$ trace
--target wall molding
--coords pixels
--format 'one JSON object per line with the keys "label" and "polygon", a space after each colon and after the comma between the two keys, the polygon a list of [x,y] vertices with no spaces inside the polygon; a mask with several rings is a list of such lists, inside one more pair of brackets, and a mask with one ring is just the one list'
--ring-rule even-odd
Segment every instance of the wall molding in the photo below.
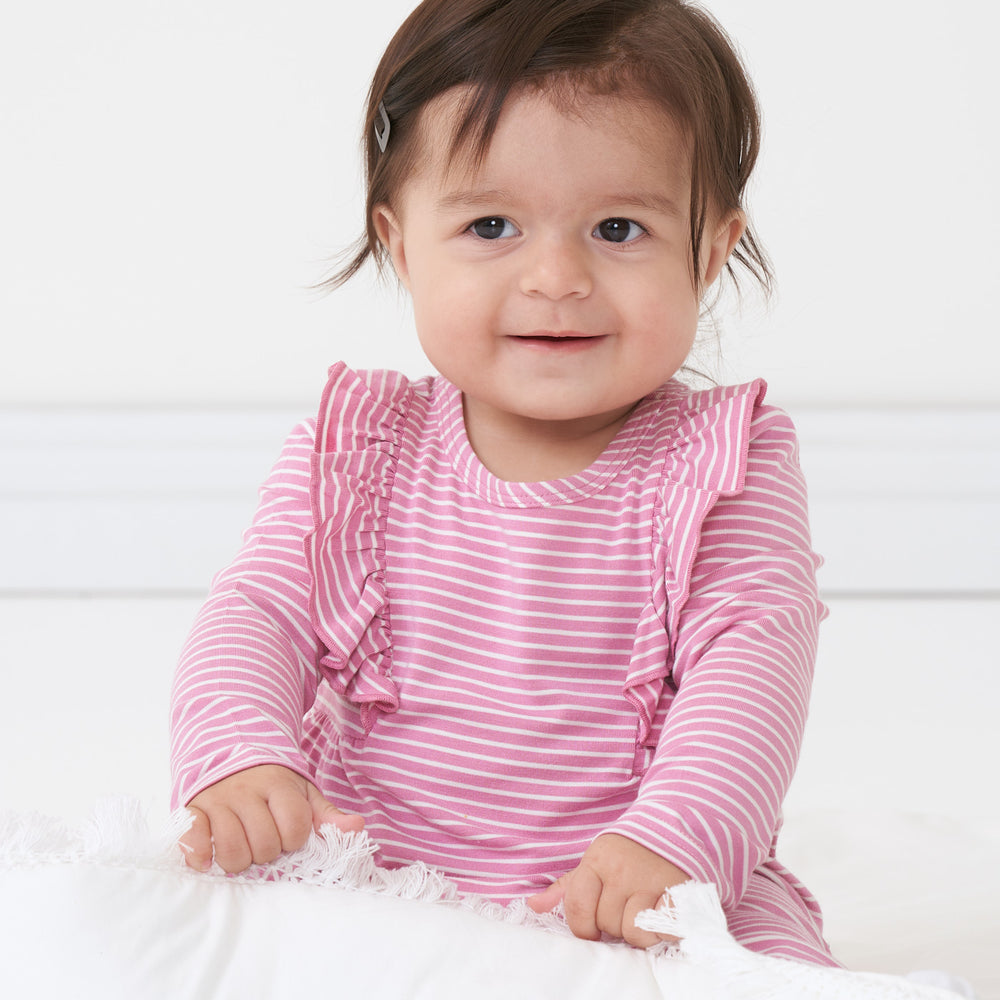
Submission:
{"label": "wall molding", "polygon": [[[65,594],[195,594],[204,592],[213,573],[231,558],[254,508],[257,492],[287,433],[302,415],[283,411],[51,410],[0,410],[0,593]],[[846,408],[796,410],[804,467],[809,482],[815,547],[827,558],[820,580],[825,594],[843,596],[997,596],[1000,583],[1000,409],[866,409]]]}

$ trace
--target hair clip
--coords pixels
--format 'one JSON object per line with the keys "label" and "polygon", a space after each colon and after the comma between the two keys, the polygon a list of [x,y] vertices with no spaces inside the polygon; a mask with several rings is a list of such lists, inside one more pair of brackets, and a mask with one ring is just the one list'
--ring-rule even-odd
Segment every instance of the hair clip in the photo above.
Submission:
{"label": "hair clip", "polygon": [[378,111],[381,118],[381,132],[378,120],[374,124],[375,137],[381,152],[384,153],[387,147],[391,126],[384,102],[380,102],[378,106]]}

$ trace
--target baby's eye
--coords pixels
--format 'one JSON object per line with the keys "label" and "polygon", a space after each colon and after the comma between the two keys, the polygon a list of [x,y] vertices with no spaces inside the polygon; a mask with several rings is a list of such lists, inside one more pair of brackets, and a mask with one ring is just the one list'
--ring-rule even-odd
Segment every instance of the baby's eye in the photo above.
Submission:
{"label": "baby's eye", "polygon": [[645,230],[639,224],[624,218],[609,218],[598,224],[593,233],[597,238],[613,243],[621,243],[632,242],[644,234]]}
{"label": "baby's eye", "polygon": [[496,240],[502,238],[508,238],[516,234],[517,230],[509,220],[503,217],[491,216],[477,220],[470,225],[469,230],[482,239],[489,240]]}

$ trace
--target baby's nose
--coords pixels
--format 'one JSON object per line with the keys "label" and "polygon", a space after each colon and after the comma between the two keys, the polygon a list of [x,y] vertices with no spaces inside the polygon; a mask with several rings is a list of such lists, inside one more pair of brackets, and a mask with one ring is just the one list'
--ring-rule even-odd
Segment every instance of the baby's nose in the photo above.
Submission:
{"label": "baby's nose", "polygon": [[553,236],[537,242],[524,255],[524,268],[521,278],[521,290],[524,294],[544,297],[555,300],[571,297],[585,297],[592,292],[593,282],[588,255],[585,248],[576,240],[570,237]]}

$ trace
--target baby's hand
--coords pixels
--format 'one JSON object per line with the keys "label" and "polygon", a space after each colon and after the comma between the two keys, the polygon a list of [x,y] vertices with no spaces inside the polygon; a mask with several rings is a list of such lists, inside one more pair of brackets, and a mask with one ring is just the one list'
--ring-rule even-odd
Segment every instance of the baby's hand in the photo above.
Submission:
{"label": "baby's hand", "polygon": [[305,844],[311,831],[329,823],[344,831],[360,831],[365,823],[361,816],[342,813],[324,798],[316,787],[295,772],[278,765],[263,765],[246,769],[216,783],[194,797],[188,807],[194,816],[193,825],[180,841],[188,866],[199,871],[207,871],[214,859],[228,873],[240,872],[254,864],[265,864],[276,859],[281,853],[298,849]]}
{"label": "baby's hand", "polygon": [[614,834],[605,834],[596,838],[585,852],[579,865],[543,891],[527,900],[529,907],[538,912],[548,912],[562,899],[568,924],[575,936],[590,940],[599,940],[603,932],[637,947],[647,947],[663,940],[659,935],[635,927],[634,919],[640,911],[656,907],[666,889],[689,880],[688,876],[669,861],[628,838]]}

